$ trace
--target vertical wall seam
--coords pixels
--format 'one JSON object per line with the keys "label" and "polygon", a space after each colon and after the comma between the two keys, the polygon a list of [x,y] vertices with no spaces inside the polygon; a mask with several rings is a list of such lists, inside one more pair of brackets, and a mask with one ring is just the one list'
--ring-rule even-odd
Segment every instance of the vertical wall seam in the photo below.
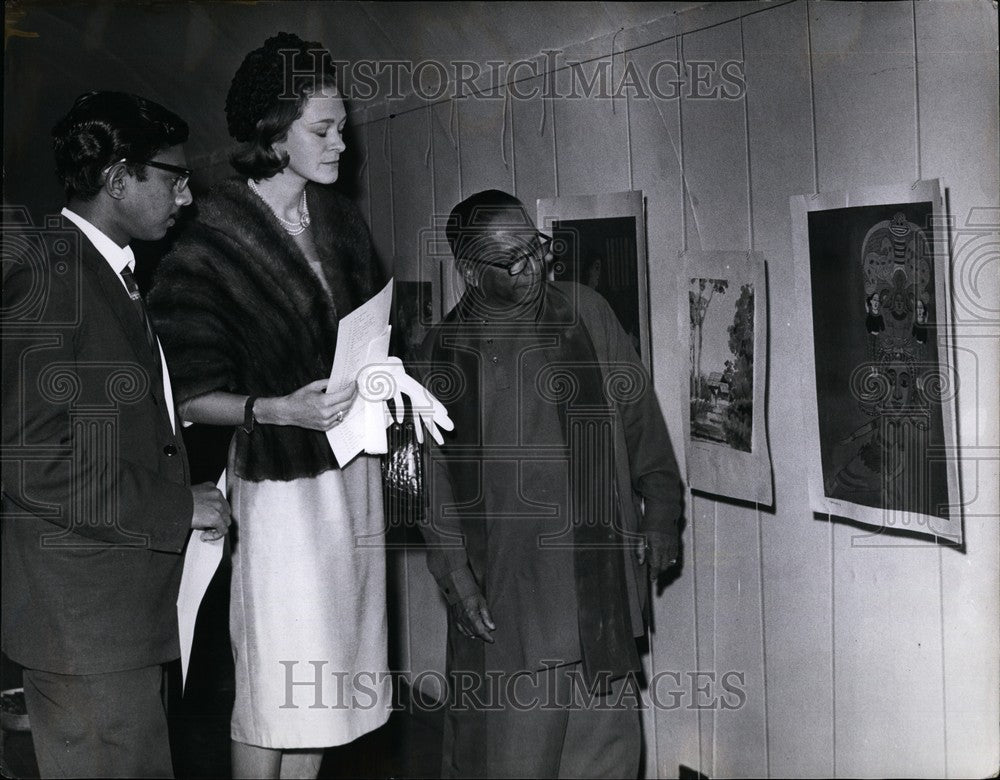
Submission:
{"label": "vertical wall seam", "polygon": [[[950,777],[948,742],[948,700],[947,696],[948,686],[945,647],[946,634],[945,619],[943,569],[943,548],[939,545],[937,551],[939,607],[942,700],[942,742],[945,777]],[[914,104],[914,112],[915,130],[914,134],[916,181],[922,180],[922,157],[920,129],[920,120],[919,55],[915,0],[911,0],[911,15],[913,42]]]}
{"label": "vertical wall seam", "polygon": [[388,182],[389,186],[389,217],[392,228],[391,232],[392,262],[392,273],[395,274],[396,270],[396,264],[397,248],[395,231],[396,227],[395,213],[393,172],[394,166],[392,162],[392,141],[391,120],[388,116],[386,119],[385,135],[389,148]]}
{"label": "vertical wall seam", "polygon": [[[743,98],[743,109],[745,140],[746,176],[746,187],[748,222],[748,238],[749,250],[753,251],[755,241],[753,219],[751,155],[749,126],[748,95],[749,90],[745,88]],[[746,78],[746,60],[743,17],[741,14],[739,22],[741,54],[744,70],[744,78]]]}
{"label": "vertical wall seam", "polygon": [[[552,150],[554,185],[554,197],[560,197],[559,184],[559,168],[557,146],[557,124],[555,98],[555,86],[556,72],[552,71],[548,75],[552,80],[552,88],[547,99],[551,101],[550,105],[551,115]],[[543,96],[543,102],[547,97]]]}
{"label": "vertical wall seam", "polygon": [[941,666],[942,700],[943,758],[944,758],[945,778],[951,777],[949,763],[948,738],[948,697],[947,674],[945,648],[946,635],[945,626],[944,586],[943,577],[943,560],[944,548],[939,545],[938,550],[939,617],[941,632]]}
{"label": "vertical wall seam", "polygon": [[[762,519],[759,504],[755,504],[755,518],[757,526],[759,607],[760,629],[761,667],[765,768],[765,777],[771,777],[769,726],[767,658],[765,627],[763,549]],[[749,114],[749,90],[745,89],[743,97],[746,165],[746,183],[749,251],[754,251],[755,245],[751,152]],[[741,56],[746,79],[746,54],[744,28],[744,16],[742,12],[739,21]]]}
{"label": "vertical wall seam", "polygon": [[[365,134],[364,169],[368,217],[367,222],[369,229],[372,224],[372,218],[373,214],[372,205],[371,174],[371,166],[370,162],[371,150],[371,145],[368,136],[372,125],[366,121],[365,126]],[[368,111],[366,108],[366,120]]]}
{"label": "vertical wall seam", "polygon": [[[651,753],[653,758],[652,765],[654,771],[651,775],[648,759],[646,766],[646,777],[663,777],[660,765],[659,746],[660,727],[658,721],[658,708],[654,706],[650,708],[652,729],[653,733],[646,742],[647,754]],[[628,191],[634,190],[632,135],[630,105],[632,96],[625,94],[625,117],[628,171]],[[643,196],[642,203],[644,228],[647,236],[646,249],[647,259],[645,271],[647,282],[646,286],[648,299],[650,286],[649,281],[649,252],[648,239],[649,231],[647,207],[647,199]],[[652,677],[657,671],[655,639],[651,632],[649,638],[649,666]],[[623,50],[622,57],[627,72],[628,57],[627,50]],[[614,66],[614,45],[612,40],[612,70]],[[652,338],[651,323],[647,323],[650,340]],[[655,387],[655,379],[650,369],[650,379]],[[652,344],[650,344],[650,362],[652,365]],[[612,78],[611,89],[615,88]],[[650,314],[647,310],[647,321]],[[651,606],[650,613],[654,612]]]}
{"label": "vertical wall seam", "polygon": [[[712,619],[713,630],[712,645],[712,670],[717,672],[716,665],[718,660],[717,649],[718,627],[717,629],[718,601],[719,541],[718,537],[719,515],[718,511],[719,501],[712,501],[714,518],[713,525],[713,586]],[[717,708],[711,708],[712,722],[711,767],[710,776],[714,777],[717,773],[717,752],[718,738],[717,729],[718,725]]]}
{"label": "vertical wall seam", "polygon": [[813,158],[813,181],[814,193],[818,193],[818,152],[816,122],[816,110],[815,87],[811,27],[810,0],[806,0],[805,7],[807,35],[807,48],[809,67],[809,78],[811,113],[811,127]]}
{"label": "vertical wall seam", "polygon": [[433,126],[433,106],[429,104],[426,106],[427,122],[427,129],[429,138],[430,156],[431,201],[431,212],[433,220],[437,213],[436,192],[436,159]]}
{"label": "vertical wall seam", "polygon": [[[678,110],[678,144],[681,191],[681,226],[682,250],[686,252],[688,248],[686,211],[687,207],[687,192],[684,147],[683,102],[683,95],[679,95],[677,100]],[[684,57],[683,52],[683,46],[684,34],[678,35],[677,52],[679,70],[683,70]]]}
{"label": "vertical wall seam", "polygon": [[460,103],[458,98],[454,98],[453,103],[455,114],[455,146],[457,157],[457,168],[459,192],[460,201],[466,197],[464,189],[462,164],[461,117]]}
{"label": "vertical wall seam", "polygon": [[[437,214],[436,183],[437,179],[437,162],[435,136],[433,128],[434,104],[427,104],[426,109],[430,151],[431,207],[431,214],[430,229],[436,233],[438,221]],[[439,259],[436,263],[437,274],[434,273],[434,265],[429,269],[432,285],[436,284],[434,278],[436,275],[437,297],[438,305],[436,314],[438,318],[443,318],[445,313],[444,308],[444,262]],[[425,280],[422,273],[421,281]],[[435,242],[437,237],[434,235]]]}
{"label": "vertical wall seam", "polygon": [[505,100],[510,103],[509,108],[510,136],[510,165],[511,187],[512,194],[517,197],[516,169],[515,140],[515,128],[514,123],[515,109],[515,105],[511,100],[510,86],[506,86],[506,96]]}
{"label": "vertical wall seam", "polygon": [[[628,170],[628,191],[634,190],[633,153],[632,144],[632,134],[630,108],[631,98],[629,94],[625,94],[625,115]],[[622,55],[626,74],[628,63],[628,50],[623,50]],[[647,276],[648,274],[648,245],[647,247]],[[612,65],[614,61],[614,53],[612,48]],[[648,235],[648,217],[646,223]]]}
{"label": "vertical wall seam", "polygon": [[765,577],[763,561],[763,537],[762,520],[759,503],[756,507],[756,517],[758,533],[758,564],[760,588],[760,628],[761,636],[763,705],[764,709],[765,764],[766,776],[771,778],[770,745],[769,716],[768,703],[768,680],[766,627],[765,591],[764,587]]}
{"label": "vertical wall seam", "polygon": [[911,0],[911,12],[913,39],[913,56],[914,90],[915,134],[914,142],[915,146],[915,158],[916,178],[918,182],[922,177],[922,167],[920,141],[920,111],[919,78],[918,51],[915,0]]}
{"label": "vertical wall seam", "polygon": [[831,517],[828,513],[827,522],[829,531],[830,549],[830,612],[831,616],[830,627],[831,659],[830,677],[831,681],[831,723],[832,755],[832,777],[837,778],[837,715],[836,692],[836,627],[835,564],[835,542],[834,525]]}
{"label": "vertical wall seam", "polygon": [[[683,252],[688,250],[686,218],[686,183],[684,149],[683,97],[678,95],[677,106],[678,134],[678,156],[681,191],[681,243]],[[698,547],[696,540],[697,515],[694,505],[694,497],[691,496],[692,554],[694,573],[692,587],[693,602],[695,666],[700,666],[700,625],[698,609],[699,604],[698,593]],[[703,710],[699,708],[696,712],[697,724],[697,747],[698,773],[704,775],[703,756]],[[679,63],[683,63],[683,33],[677,37],[677,58]]]}
{"label": "vertical wall seam", "polygon": [[[694,664],[697,670],[700,664],[699,643],[698,590],[698,568],[696,520],[696,514],[693,496],[689,494],[690,500],[692,563],[692,593],[694,636]],[[702,741],[701,730],[702,724],[701,709],[697,709],[696,713],[697,725],[696,731],[697,737],[697,769],[699,774],[703,774],[702,759]]]}

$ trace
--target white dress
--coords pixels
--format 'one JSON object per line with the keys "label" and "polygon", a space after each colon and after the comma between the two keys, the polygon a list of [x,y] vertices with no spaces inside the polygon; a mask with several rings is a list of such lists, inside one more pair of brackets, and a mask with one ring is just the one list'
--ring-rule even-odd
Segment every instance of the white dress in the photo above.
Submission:
{"label": "white dress", "polygon": [[315,748],[344,744],[384,724],[391,711],[391,687],[387,657],[386,582],[381,473],[378,458],[361,455],[342,470],[334,469],[315,477],[283,481],[249,482],[234,476],[231,448],[229,489],[234,520],[230,628],[235,664],[236,695],[230,732],[234,741],[270,748]]}

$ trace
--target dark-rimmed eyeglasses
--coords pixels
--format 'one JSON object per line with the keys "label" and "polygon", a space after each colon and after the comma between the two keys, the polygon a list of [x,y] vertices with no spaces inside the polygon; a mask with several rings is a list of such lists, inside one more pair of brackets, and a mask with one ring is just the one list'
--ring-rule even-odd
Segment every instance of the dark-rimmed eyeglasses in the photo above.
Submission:
{"label": "dark-rimmed eyeglasses", "polygon": [[538,231],[532,240],[530,248],[522,255],[509,262],[499,262],[479,261],[479,264],[505,269],[511,277],[521,273],[532,260],[538,260],[543,263],[551,248],[554,238]]}
{"label": "dark-rimmed eyeglasses", "polygon": [[141,161],[130,161],[125,157],[108,166],[108,168],[121,163],[131,162],[134,164],[155,168],[171,173],[176,174],[172,186],[175,194],[181,194],[188,185],[190,178],[193,174],[193,170],[188,168],[153,160]]}

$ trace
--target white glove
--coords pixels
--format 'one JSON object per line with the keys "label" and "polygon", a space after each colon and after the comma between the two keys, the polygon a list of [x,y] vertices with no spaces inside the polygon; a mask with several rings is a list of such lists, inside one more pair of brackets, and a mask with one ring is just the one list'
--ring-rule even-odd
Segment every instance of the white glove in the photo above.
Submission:
{"label": "white glove", "polygon": [[[439,445],[443,444],[443,438],[439,429],[450,431],[454,429],[454,424],[442,403],[415,379],[407,374],[400,359],[391,355],[382,363],[367,366],[358,380],[360,394],[368,400],[386,400],[390,397],[394,399],[396,421],[402,423],[405,417],[404,395],[408,396],[415,416],[419,416],[420,422],[414,426],[418,442],[423,443],[422,423]],[[392,422],[386,409],[387,426]]]}

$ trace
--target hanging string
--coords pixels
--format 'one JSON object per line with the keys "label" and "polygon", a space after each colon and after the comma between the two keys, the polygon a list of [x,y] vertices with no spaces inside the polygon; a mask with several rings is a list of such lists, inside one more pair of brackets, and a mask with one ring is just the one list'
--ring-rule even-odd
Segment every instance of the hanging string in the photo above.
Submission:
{"label": "hanging string", "polygon": [[382,147],[383,157],[385,161],[391,163],[389,148],[389,131],[390,115],[388,109],[388,102],[385,98],[385,111],[383,141]]}
{"label": "hanging string", "polygon": [[538,132],[539,136],[543,135],[546,122],[548,100],[543,89],[543,93],[541,99],[541,103],[542,107],[541,116]]}
{"label": "hanging string", "polygon": [[454,130],[454,126],[457,119],[457,97],[456,97],[449,101],[450,105],[450,111],[448,127],[449,136],[452,143],[453,148],[457,149],[458,146]]}
{"label": "hanging string", "polygon": [[433,130],[432,113],[433,109],[431,105],[426,105],[425,110],[427,113],[427,143],[425,152],[424,163],[425,169],[429,167],[429,162],[432,149]]}
{"label": "hanging string", "polygon": [[502,160],[506,168],[509,168],[506,153],[507,122],[509,109],[510,95],[510,90],[506,88],[504,97],[502,121],[500,139],[501,152]]}
{"label": "hanging string", "polygon": [[620,27],[612,36],[611,47],[611,53],[610,57],[611,63],[610,75],[611,101],[613,115],[616,114],[616,91],[614,86],[615,64],[615,51],[617,38],[624,28]]}

